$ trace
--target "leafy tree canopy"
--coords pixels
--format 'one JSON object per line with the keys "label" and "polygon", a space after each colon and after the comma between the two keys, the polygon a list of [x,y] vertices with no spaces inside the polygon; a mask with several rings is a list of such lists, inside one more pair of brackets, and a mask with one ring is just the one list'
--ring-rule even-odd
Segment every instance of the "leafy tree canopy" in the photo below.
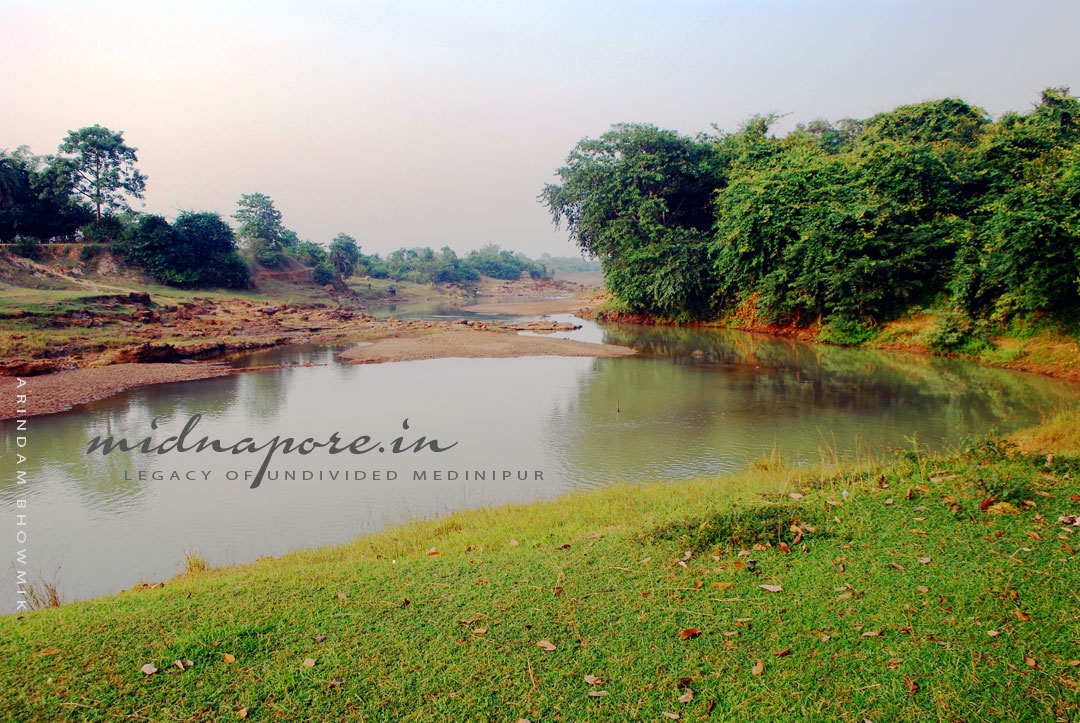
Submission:
{"label": "leafy tree canopy", "polygon": [[127,145],[124,140],[122,131],[112,131],[100,125],[93,125],[69,132],[59,147],[58,167],[70,175],[72,191],[95,207],[95,217],[100,219],[103,213],[130,210],[127,197],[142,199],[145,188],[146,176],[135,167],[137,160],[137,148]]}
{"label": "leafy tree canopy", "polygon": [[1080,104],[1065,88],[1050,88],[1031,112],[990,119],[984,111],[955,98],[903,106],[865,120],[813,121],[780,138],[769,133],[776,116],[754,117],[737,131],[690,137],[649,125],[621,124],[599,138],[580,141],[539,198],[585,253],[600,260],[610,292],[629,310],[684,320],[708,318],[747,310],[779,323],[804,324],[828,319],[853,327],[869,327],[942,297],[966,315],[1002,319],[1035,314],[1066,320],[1080,317],[1080,203],[1077,194]]}

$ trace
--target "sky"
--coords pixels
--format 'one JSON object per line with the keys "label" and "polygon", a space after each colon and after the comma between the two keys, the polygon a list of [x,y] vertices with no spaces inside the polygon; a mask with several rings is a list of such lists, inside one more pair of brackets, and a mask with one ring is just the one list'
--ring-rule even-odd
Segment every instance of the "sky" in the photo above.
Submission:
{"label": "sky", "polygon": [[532,254],[571,255],[577,251],[535,198],[579,139],[598,136],[617,122],[647,122],[691,134],[717,126],[732,131],[753,114],[785,113],[779,131],[819,118],[866,117],[902,104],[949,96],[962,98],[994,114],[1029,110],[1045,86],[1080,85],[1080,3],[1075,0],[869,1],[760,0],[696,2],[520,2],[328,2],[152,2],[0,1],[0,149],[28,145],[34,153],[53,153],[68,130],[97,123],[123,132],[149,177],[145,199],[134,208],[172,217],[181,210],[210,210],[229,216],[242,193],[267,192],[299,237],[325,243],[339,231],[352,234],[367,253],[414,246],[451,247],[462,252],[490,243]]}

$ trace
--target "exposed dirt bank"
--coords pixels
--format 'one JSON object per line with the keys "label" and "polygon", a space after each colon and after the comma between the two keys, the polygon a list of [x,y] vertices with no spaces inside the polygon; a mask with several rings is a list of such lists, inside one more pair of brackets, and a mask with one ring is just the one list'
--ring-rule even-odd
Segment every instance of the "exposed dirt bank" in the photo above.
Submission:
{"label": "exposed dirt bank", "polygon": [[421,336],[385,338],[368,345],[349,349],[340,356],[355,364],[379,363],[453,357],[465,358],[494,357],[500,358],[545,355],[584,357],[618,357],[629,356],[637,352],[629,347],[590,343],[567,339],[524,336],[502,330],[448,330]]}

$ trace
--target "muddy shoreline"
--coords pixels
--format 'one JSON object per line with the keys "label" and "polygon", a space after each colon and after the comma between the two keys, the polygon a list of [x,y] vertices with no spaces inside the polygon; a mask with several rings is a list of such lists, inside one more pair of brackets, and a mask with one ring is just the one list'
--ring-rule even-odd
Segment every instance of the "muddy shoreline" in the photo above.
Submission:
{"label": "muddy shoreline", "polygon": [[[541,334],[578,328],[566,322],[538,321],[504,322],[396,320],[376,321],[363,313],[317,330],[282,332],[232,343],[220,340],[183,344],[145,342],[87,360],[84,365],[41,371],[40,360],[23,361],[29,373],[24,376],[16,372],[18,362],[7,362],[7,373],[0,377],[0,420],[31,417],[68,411],[77,406],[106,398],[135,387],[204,379],[233,374],[284,368],[280,366],[238,367],[221,364],[222,359],[247,351],[306,343],[337,345],[371,342],[370,346],[356,346],[341,355],[349,363],[375,363],[451,357],[509,357],[543,355],[607,357],[626,356],[636,352],[630,348],[540,336],[519,336],[520,330]],[[27,394],[26,406],[18,404],[18,394]],[[19,387],[19,379],[25,379],[27,385]]]}
{"label": "muddy shoreline", "polygon": [[624,346],[590,343],[569,339],[519,335],[503,331],[477,330],[463,331],[449,330],[444,332],[430,335],[384,338],[365,346],[352,347],[339,356],[353,364],[367,364],[445,358],[502,358],[546,355],[607,358],[635,355],[636,350]]}

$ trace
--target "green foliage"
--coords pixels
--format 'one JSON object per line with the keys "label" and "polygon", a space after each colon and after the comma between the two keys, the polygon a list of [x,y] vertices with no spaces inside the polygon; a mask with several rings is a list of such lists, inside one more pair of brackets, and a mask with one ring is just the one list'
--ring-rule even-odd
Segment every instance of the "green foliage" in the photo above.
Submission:
{"label": "green foliage", "polygon": [[143,215],[127,228],[120,248],[126,257],[144,267],[156,280],[169,285],[181,287],[208,287],[245,288],[249,283],[248,267],[239,256],[231,228],[217,214],[206,212],[182,212],[171,226],[165,218],[154,215]]}
{"label": "green foliage", "polygon": [[328,259],[329,263],[343,280],[354,274],[361,255],[359,246],[354,238],[344,233],[338,233],[331,242]]}
{"label": "green foliage", "polygon": [[927,342],[930,348],[939,353],[958,353],[968,355],[976,355],[990,348],[989,335],[986,325],[959,312],[954,311],[943,315],[938,321],[936,328],[928,335]]}
{"label": "green foliage", "polygon": [[438,253],[429,248],[398,249],[390,254],[386,262],[388,277],[395,280],[405,280],[420,283],[462,283],[479,280],[479,273],[472,265],[458,257],[454,251],[444,246]]}
{"label": "green foliage", "polygon": [[[967,316],[1003,320],[1035,314],[1067,322],[1080,315],[1080,104],[1066,89],[1048,89],[1038,107],[1026,115],[1009,114],[995,123],[981,110],[955,98],[904,106],[866,120],[815,121],[781,138],[768,135],[773,117],[755,117],[736,132],[689,137],[647,125],[618,125],[598,139],[581,140],[559,172],[560,183],[546,186],[539,198],[585,252],[601,262],[610,292],[628,310],[677,319],[701,319],[733,311],[749,301],[767,322],[801,325],[825,321],[825,337],[846,343],[864,341],[875,326],[946,294]],[[968,344],[946,329],[939,340],[946,347]]]}
{"label": "green foliage", "polygon": [[99,255],[103,248],[102,246],[93,244],[83,244],[79,250],[79,257],[81,261],[86,262],[91,261]]}
{"label": "green foliage", "polygon": [[373,278],[385,279],[390,277],[390,271],[388,262],[377,254],[367,255],[361,254],[357,266],[357,275],[369,276]]}
{"label": "green foliage", "polygon": [[81,226],[92,219],[91,212],[79,204],[73,195],[70,175],[64,162],[49,157],[35,156],[23,147],[13,152],[0,151],[0,241],[8,242],[18,237],[28,237],[40,240],[70,237]]}
{"label": "green foliage", "polygon": [[69,132],[59,147],[60,158],[56,160],[70,176],[71,190],[95,207],[97,220],[102,218],[103,211],[109,212],[130,210],[126,197],[142,198],[145,188],[146,176],[135,167],[137,160],[137,148],[126,145],[122,131],[112,131],[100,125],[94,125]]}
{"label": "green foliage", "polygon": [[469,253],[465,258],[466,263],[472,267],[477,273],[499,279],[512,280],[519,279],[525,272],[530,278],[541,279],[549,277],[547,269],[523,254],[501,249],[496,245],[491,244]]}
{"label": "green foliage", "polygon": [[242,195],[238,203],[238,210],[232,217],[240,224],[237,234],[242,242],[252,249],[255,258],[260,264],[272,268],[278,268],[286,263],[288,256],[287,251],[299,244],[299,239],[295,233],[283,225],[281,212],[276,208],[272,199],[266,194],[256,192]]}
{"label": "green foliage", "polygon": [[574,257],[568,256],[555,257],[545,252],[538,260],[538,263],[550,272],[559,271],[573,273],[598,273],[603,270],[598,260],[578,256]]}
{"label": "green foliage", "polygon": [[288,255],[295,259],[300,263],[306,266],[314,267],[328,259],[328,253],[326,249],[319,244],[309,241],[303,241],[288,249]]}
{"label": "green foliage", "polygon": [[312,272],[312,277],[315,282],[321,285],[333,284],[337,279],[337,275],[333,266],[326,260],[322,260],[315,265]]}
{"label": "green foliage", "polygon": [[871,325],[866,324],[847,316],[835,316],[829,318],[819,335],[820,340],[830,343],[848,346],[859,346],[872,340],[877,335],[877,328]]}
{"label": "green foliage", "polygon": [[707,242],[713,219],[710,204],[711,193],[724,182],[724,155],[716,148],[716,140],[705,136],[693,139],[649,125],[621,124],[599,138],[580,142],[558,173],[563,183],[547,185],[539,196],[558,224],[563,222],[584,252],[600,260],[611,292],[637,310],[664,316],[708,316],[712,310],[715,284],[708,266]]}
{"label": "green foliage", "polygon": [[86,223],[80,230],[80,237],[83,242],[110,246],[122,242],[132,225],[132,220],[124,216],[104,216]]}
{"label": "green foliage", "polygon": [[22,257],[30,259],[38,259],[41,255],[41,245],[39,241],[31,237],[25,236],[20,236],[15,241],[13,252]]}

